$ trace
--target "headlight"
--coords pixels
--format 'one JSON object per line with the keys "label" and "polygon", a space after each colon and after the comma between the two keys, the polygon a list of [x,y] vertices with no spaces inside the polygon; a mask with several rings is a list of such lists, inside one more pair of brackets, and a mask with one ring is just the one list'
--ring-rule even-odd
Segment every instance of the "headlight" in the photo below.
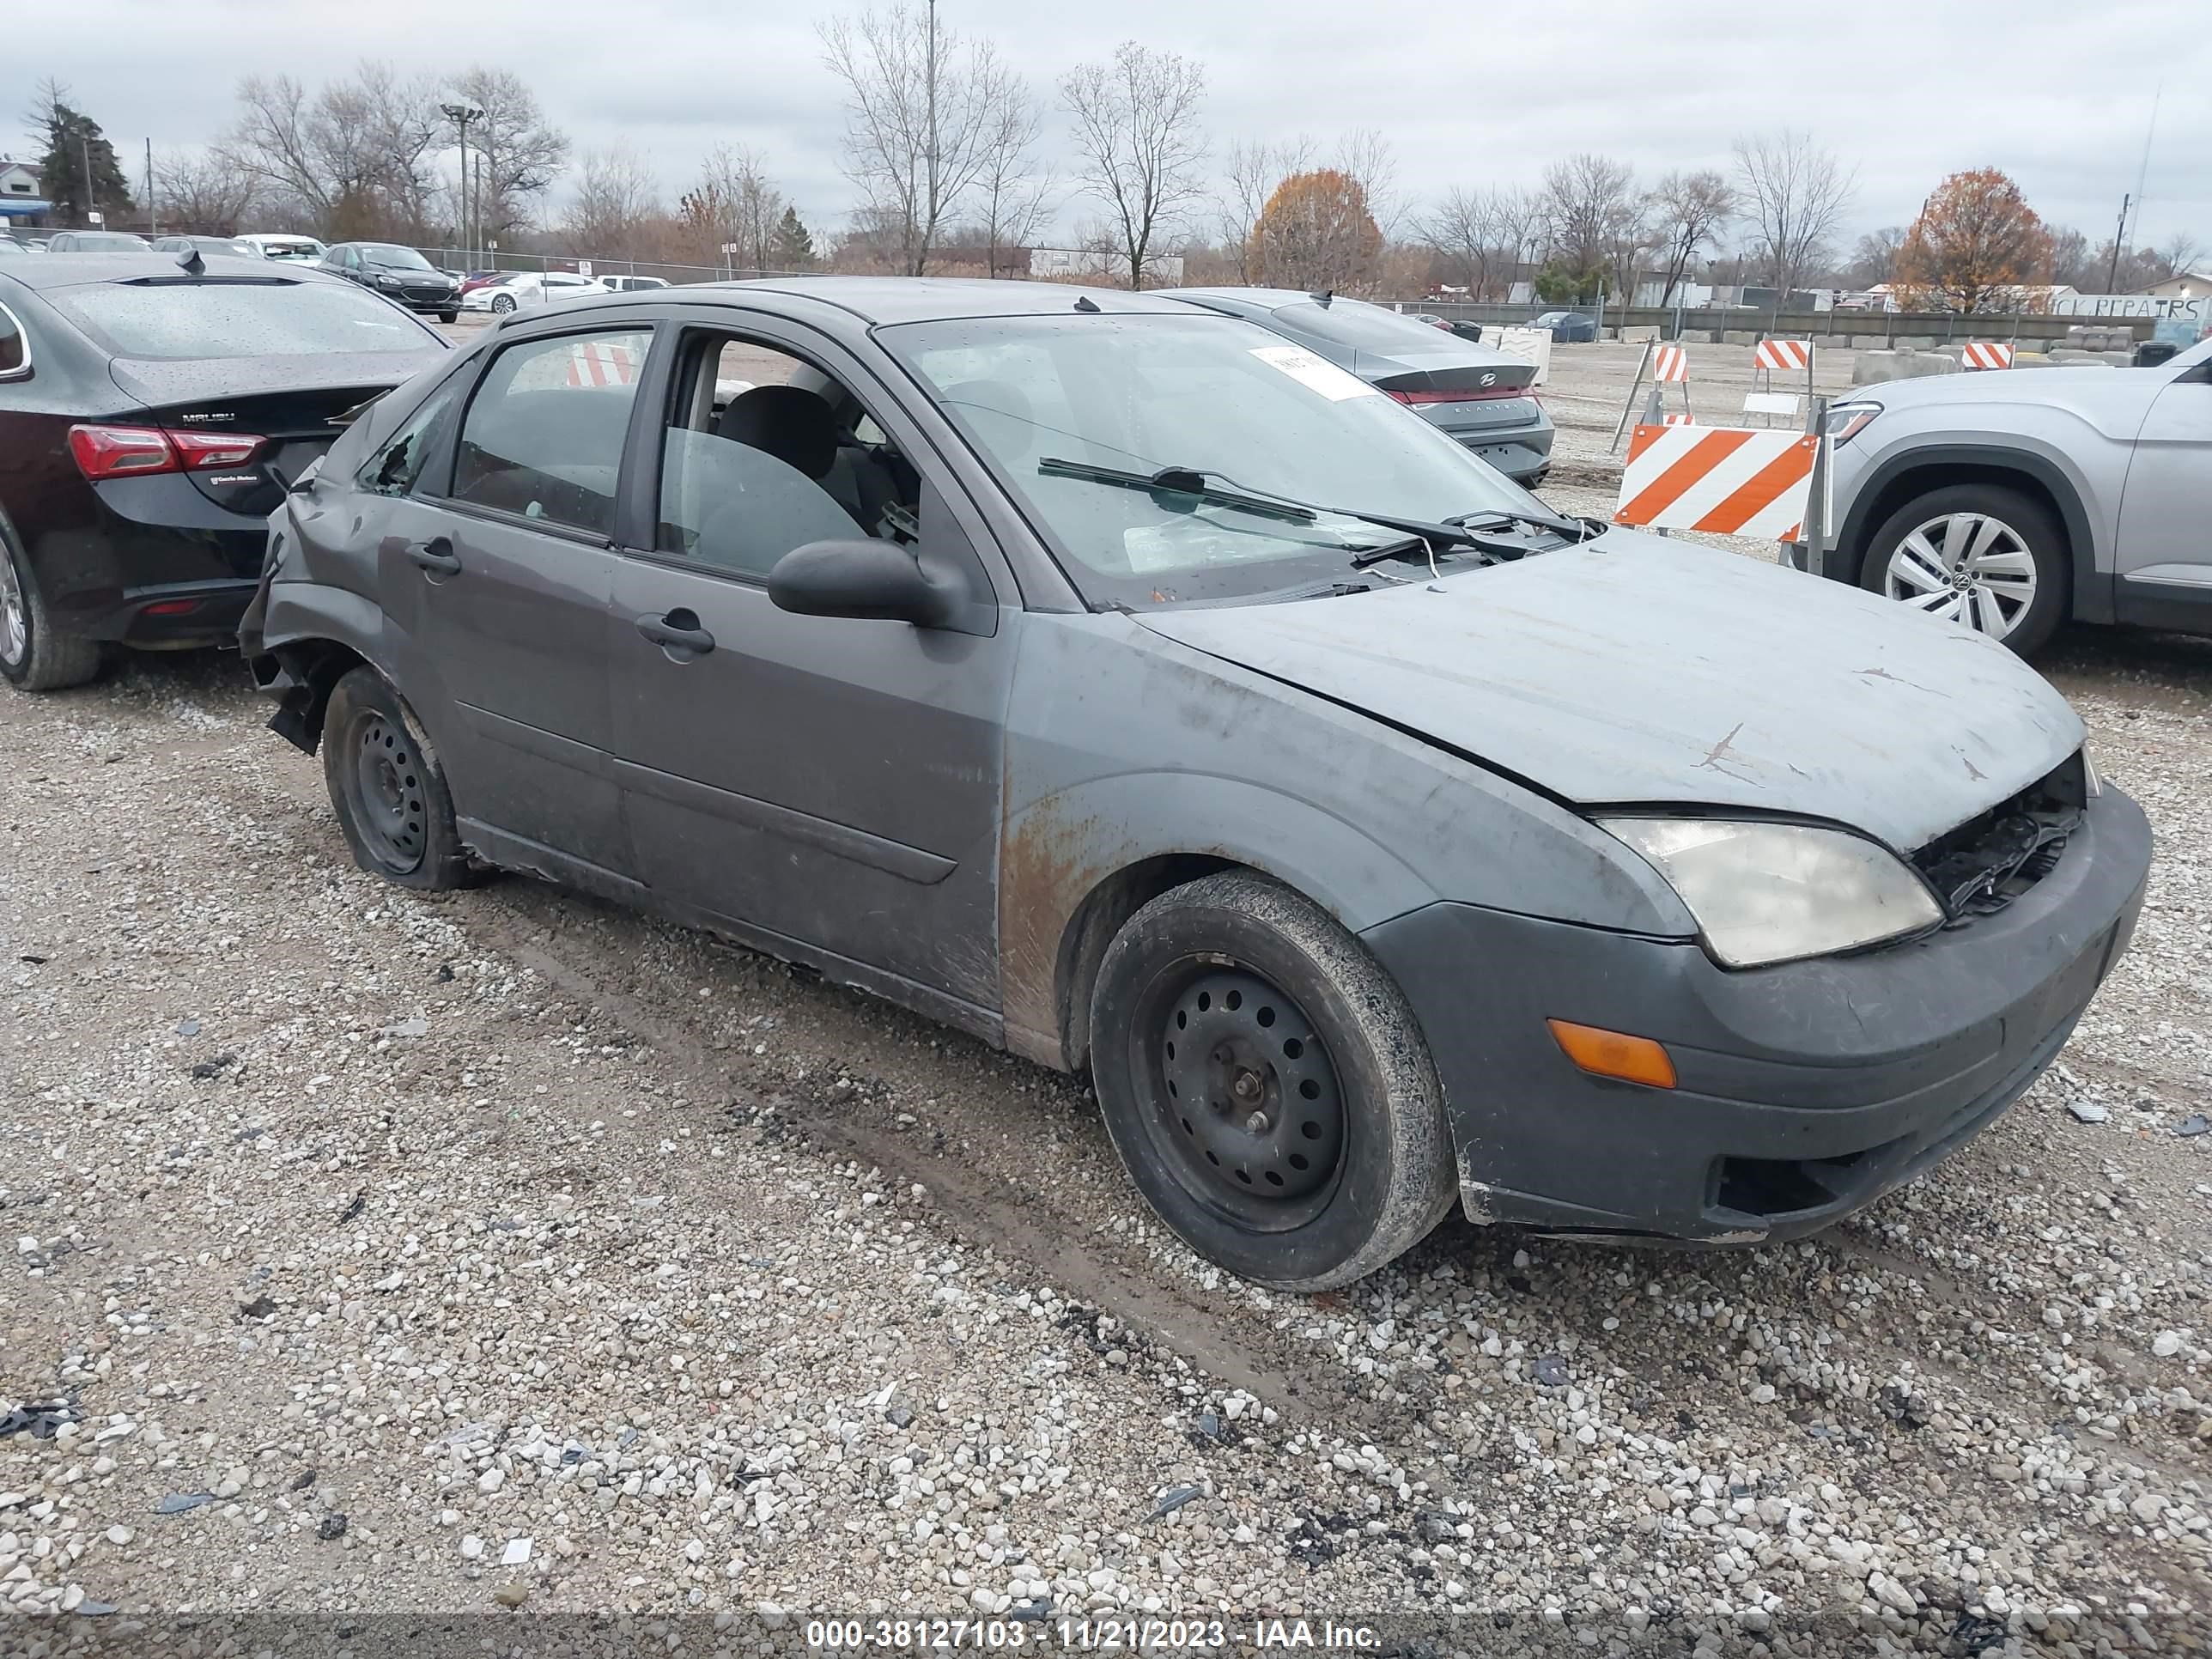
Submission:
{"label": "headlight", "polygon": [[1765,822],[1648,818],[1601,819],[1601,826],[1633,848],[1664,876],[1698,922],[1708,951],[1726,967],[1742,968],[1791,961],[1864,946],[1927,929],[1942,922],[1945,915],[1924,883],[1894,855],[1874,842],[1841,830]]}
{"label": "headlight", "polygon": [[1847,442],[1882,411],[1882,404],[1870,400],[1858,400],[1832,404],[1828,410],[1826,432],[1833,445],[1838,447]]}

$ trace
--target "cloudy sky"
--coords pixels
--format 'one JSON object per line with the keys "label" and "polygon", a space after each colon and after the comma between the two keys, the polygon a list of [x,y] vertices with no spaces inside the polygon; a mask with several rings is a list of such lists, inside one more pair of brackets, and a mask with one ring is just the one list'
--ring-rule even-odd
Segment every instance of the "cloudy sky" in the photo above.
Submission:
{"label": "cloudy sky", "polygon": [[[2163,84],[2137,241],[2212,236],[2212,10],[2206,0],[1855,0],[1855,3],[1594,0],[1554,8],[1338,0],[941,0],[949,25],[988,36],[1045,92],[1066,69],[1131,37],[1202,60],[1208,75],[1207,125],[1217,151],[1233,141],[1311,135],[1326,149],[1347,128],[1380,128],[1394,143],[1401,191],[1417,204],[1456,185],[1533,183],[1550,159],[1583,148],[1629,157],[1646,178],[1672,167],[1725,164],[1735,136],[1790,125],[1808,128],[1857,167],[1852,232],[1908,222],[1938,176],[1956,167],[1993,164],[2012,173],[2045,218],[2103,239],[2142,168],[2154,94]],[[815,23],[860,0],[113,0],[85,7],[25,3],[0,26],[0,112],[23,110],[40,76],[58,75],[126,155],[200,146],[222,131],[240,75],[288,71],[313,83],[374,57],[415,73],[481,61],[518,70],[582,149],[628,142],[674,187],[716,143],[756,146],[812,222],[837,223],[853,199],[837,169],[841,90],[821,64]],[[12,125],[0,146],[24,149]]]}

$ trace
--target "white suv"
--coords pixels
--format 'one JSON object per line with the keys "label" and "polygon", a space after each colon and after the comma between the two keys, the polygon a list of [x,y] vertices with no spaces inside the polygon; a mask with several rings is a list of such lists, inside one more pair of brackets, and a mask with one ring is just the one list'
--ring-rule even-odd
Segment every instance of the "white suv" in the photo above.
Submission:
{"label": "white suv", "polygon": [[1831,409],[1835,507],[1824,573],[1966,625],[2030,655],[2068,618],[2212,634],[2212,340],[2156,367],[2020,368],[1921,378],[1873,386]]}

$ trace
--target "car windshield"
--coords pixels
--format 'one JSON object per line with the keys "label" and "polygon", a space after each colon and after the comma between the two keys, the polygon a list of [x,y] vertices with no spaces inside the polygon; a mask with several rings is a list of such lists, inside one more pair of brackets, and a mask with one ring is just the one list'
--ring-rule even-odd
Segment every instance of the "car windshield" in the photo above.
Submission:
{"label": "car windshield", "polygon": [[132,233],[79,232],[72,234],[72,248],[76,251],[147,251],[151,246],[146,240]]}
{"label": "car windshield", "polygon": [[[1209,598],[1255,595],[1362,576],[1349,563],[1353,552],[1403,540],[1402,534],[1340,514],[1368,512],[1431,522],[1486,510],[1542,511],[1533,499],[1430,424],[1353,376],[1269,331],[1230,318],[1148,313],[980,319],[891,325],[878,333],[969,435],[1091,602],[1146,608]],[[1250,495],[1276,495],[1339,510],[1308,523],[1160,489],[1132,489],[1041,465],[1050,460],[1147,475],[1169,467],[1204,470],[1208,485]]]}
{"label": "car windshield", "polygon": [[1441,349],[1435,327],[1415,319],[1357,301],[1334,300],[1327,307],[1308,301],[1278,307],[1273,313],[1287,328],[1359,350],[1380,355],[1435,352]]}
{"label": "car windshield", "polygon": [[394,245],[362,244],[359,250],[363,263],[374,268],[416,270],[426,270],[433,268],[420,253],[410,248]]}
{"label": "car windshield", "polygon": [[43,297],[110,353],[125,358],[172,360],[349,354],[419,353],[443,344],[439,336],[397,307],[352,285],[319,280],[249,279],[202,282],[92,283],[46,290]]}

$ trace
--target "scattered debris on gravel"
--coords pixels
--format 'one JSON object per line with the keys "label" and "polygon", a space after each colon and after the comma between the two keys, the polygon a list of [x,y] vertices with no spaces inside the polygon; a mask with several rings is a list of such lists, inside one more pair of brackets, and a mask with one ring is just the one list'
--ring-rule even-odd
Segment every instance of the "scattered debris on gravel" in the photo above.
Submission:
{"label": "scattered debris on gravel", "polygon": [[21,1613],[600,1609],[673,1613],[1471,1616],[1479,1650],[1653,1638],[1709,1652],[1827,1621],[1851,1651],[1974,1652],[2010,1637],[2127,1653],[2202,1645],[2212,1625],[2212,653],[2201,641],[2065,641],[2047,666],[2093,725],[2099,769],[2142,799],[2160,841],[2136,945],[2054,1071],[1999,1125],[1936,1172],[1824,1237],[1738,1254],[1637,1251],[1447,1226],[1396,1267],[1345,1292],[1281,1297],[1224,1277],[1153,1224],[1123,1178],[1082,1086],[767,960],[518,878],[449,896],[396,892],[352,867],[310,762],[269,734],[234,658],[142,659],[79,693],[0,696],[0,1600]]}

